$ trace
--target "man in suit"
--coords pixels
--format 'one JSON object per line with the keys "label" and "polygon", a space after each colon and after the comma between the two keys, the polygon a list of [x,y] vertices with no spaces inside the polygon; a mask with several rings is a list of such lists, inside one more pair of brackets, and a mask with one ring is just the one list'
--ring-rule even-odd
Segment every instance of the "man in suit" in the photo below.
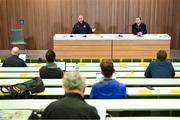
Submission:
{"label": "man in suit", "polygon": [[135,23],[132,25],[132,33],[139,36],[142,36],[143,34],[147,34],[146,25],[143,23],[142,22],[141,17],[136,17]]}
{"label": "man in suit", "polygon": [[83,96],[84,98],[85,84],[85,78],[82,77],[79,72],[66,72],[64,75],[63,80],[62,80],[65,93],[65,95],[61,99],[50,104],[44,111],[42,115],[42,118],[45,119],[99,119],[99,116],[95,107],[89,105],[84,101]]}
{"label": "man in suit", "polygon": [[24,61],[18,57],[19,55],[19,48],[17,47],[13,47],[11,51],[11,56],[5,59],[5,61],[3,63],[2,67],[27,67],[26,63]]}
{"label": "man in suit", "polygon": [[94,28],[92,29],[87,22],[84,21],[84,17],[81,15],[78,16],[78,21],[74,26],[72,32],[72,34],[89,34],[94,33],[96,29]]}
{"label": "man in suit", "polygon": [[173,66],[172,65],[170,61],[166,60],[167,56],[167,54],[165,50],[159,50],[157,53],[157,59],[151,62],[147,68],[145,72],[145,77],[148,78],[174,78],[175,74],[175,71]]}

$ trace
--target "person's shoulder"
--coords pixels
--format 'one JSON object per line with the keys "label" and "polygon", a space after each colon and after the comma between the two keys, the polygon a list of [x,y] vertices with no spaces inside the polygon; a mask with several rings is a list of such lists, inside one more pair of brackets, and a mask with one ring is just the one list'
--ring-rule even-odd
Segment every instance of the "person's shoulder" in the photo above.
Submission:
{"label": "person's shoulder", "polygon": [[120,82],[116,80],[113,81],[121,87],[126,87],[126,85],[125,84]]}
{"label": "person's shoulder", "polygon": [[142,26],[146,26],[146,24],[145,23],[141,23]]}
{"label": "person's shoulder", "polygon": [[156,60],[153,60],[148,64],[152,65],[150,64],[155,64],[159,61],[155,59]]}
{"label": "person's shoulder", "polygon": [[172,62],[170,60],[166,60],[165,62],[170,65],[172,65]]}
{"label": "person's shoulder", "polygon": [[54,107],[61,103],[61,100],[57,100],[52,102],[48,105],[50,107]]}
{"label": "person's shoulder", "polygon": [[136,23],[133,23],[132,26],[136,26]]}
{"label": "person's shoulder", "polygon": [[80,23],[78,22],[77,22],[73,25],[76,26]]}
{"label": "person's shoulder", "polygon": [[89,25],[89,23],[85,21],[83,23],[87,25]]}

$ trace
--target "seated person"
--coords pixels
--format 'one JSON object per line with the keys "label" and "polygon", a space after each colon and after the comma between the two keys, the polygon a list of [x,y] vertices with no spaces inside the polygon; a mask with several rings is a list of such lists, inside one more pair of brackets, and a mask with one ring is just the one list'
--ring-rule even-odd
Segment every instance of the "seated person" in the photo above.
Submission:
{"label": "seated person", "polygon": [[99,116],[95,107],[88,105],[84,100],[84,93],[86,85],[85,84],[85,78],[82,77],[79,72],[66,72],[62,81],[65,93],[64,97],[63,97],[59,100],[52,103],[45,109],[42,115],[42,118],[45,119],[84,119],[99,119]]}
{"label": "seated person", "polygon": [[46,62],[47,60],[46,66],[41,67],[39,73],[40,71],[40,77],[43,78],[62,78],[63,76],[63,71],[59,68],[57,66],[55,62],[54,62],[56,58],[56,55],[54,51],[50,50],[49,49],[46,53],[45,58],[46,56]]}
{"label": "seated person", "polygon": [[92,29],[87,22],[84,21],[84,17],[81,15],[78,16],[78,21],[74,26],[72,32],[72,34],[89,34],[94,33],[96,29],[94,28]]}
{"label": "seated person", "polygon": [[157,59],[151,62],[147,68],[145,72],[145,77],[148,78],[174,78],[175,74],[175,71],[170,61],[166,60],[167,56],[167,54],[165,50],[159,50],[157,53]]}
{"label": "seated person", "polygon": [[3,63],[2,67],[27,67],[26,63],[21,59],[17,56],[19,56],[19,51],[20,51],[18,47],[13,47],[11,51],[11,56],[5,59],[5,61]]}
{"label": "seated person", "polygon": [[126,86],[123,84],[118,82],[117,80],[113,79],[112,80],[112,76],[115,71],[114,66],[112,60],[106,59],[107,60],[103,60],[100,64],[101,70],[102,75],[103,73],[104,79],[102,82],[97,83],[92,86],[92,89],[90,94],[90,98],[99,99],[111,99],[115,98],[113,99],[125,98],[126,96]]}
{"label": "seated person", "polygon": [[135,35],[142,36],[143,34],[147,34],[146,25],[143,23],[142,22],[141,17],[136,17],[135,23],[132,25],[132,33]]}

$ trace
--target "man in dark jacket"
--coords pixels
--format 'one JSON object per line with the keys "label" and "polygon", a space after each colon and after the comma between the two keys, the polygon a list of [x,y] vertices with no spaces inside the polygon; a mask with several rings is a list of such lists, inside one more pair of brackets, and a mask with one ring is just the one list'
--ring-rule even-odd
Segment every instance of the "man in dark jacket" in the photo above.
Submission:
{"label": "man in dark jacket", "polygon": [[83,96],[84,98],[85,84],[85,78],[82,77],[79,72],[66,72],[63,79],[63,85],[65,92],[65,93],[64,97],[59,100],[52,103],[45,109],[42,115],[42,118],[45,119],[99,119],[99,115],[98,115],[95,107],[89,105],[84,101]]}
{"label": "man in dark jacket", "polygon": [[175,74],[175,71],[170,61],[166,60],[167,56],[167,55],[166,51],[162,50],[159,50],[157,54],[157,60],[152,61],[147,68],[145,72],[145,77],[148,78],[174,78]]}
{"label": "man in dark jacket", "polygon": [[89,34],[94,33],[96,29],[94,28],[92,29],[86,21],[85,23],[83,16],[81,15],[79,16],[78,17],[78,21],[74,26],[72,32],[72,34]]}
{"label": "man in dark jacket", "polygon": [[19,55],[19,48],[17,47],[13,47],[11,51],[11,56],[5,59],[5,61],[3,63],[2,67],[27,67],[26,63],[24,61],[18,57]]}
{"label": "man in dark jacket", "polygon": [[143,23],[142,22],[141,17],[136,17],[135,23],[132,25],[132,33],[139,36],[142,36],[143,34],[147,34],[146,25]]}
{"label": "man in dark jacket", "polygon": [[45,58],[46,56],[46,62],[47,60],[46,66],[41,67],[39,73],[40,71],[40,77],[43,78],[62,78],[63,76],[63,71],[59,68],[58,67],[55,62],[56,56],[55,52],[52,50],[48,50],[46,53]]}

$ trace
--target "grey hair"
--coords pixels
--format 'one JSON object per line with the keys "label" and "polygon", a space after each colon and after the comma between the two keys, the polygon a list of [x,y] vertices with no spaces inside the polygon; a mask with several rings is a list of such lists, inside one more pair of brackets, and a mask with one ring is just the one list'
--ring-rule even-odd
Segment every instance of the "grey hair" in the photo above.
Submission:
{"label": "grey hair", "polygon": [[81,76],[82,75],[78,72],[66,72],[64,75],[62,82],[63,82],[63,87],[67,88],[71,90],[76,90],[74,89],[82,90],[86,87],[85,82],[85,78]]}

